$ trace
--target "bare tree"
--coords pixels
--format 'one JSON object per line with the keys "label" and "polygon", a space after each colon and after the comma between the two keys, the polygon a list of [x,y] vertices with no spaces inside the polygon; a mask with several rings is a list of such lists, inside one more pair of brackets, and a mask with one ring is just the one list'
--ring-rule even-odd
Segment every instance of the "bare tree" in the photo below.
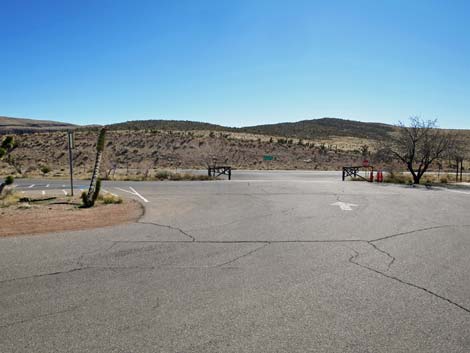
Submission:
{"label": "bare tree", "polygon": [[366,144],[365,144],[360,147],[360,151],[363,158],[367,158],[369,154],[369,146]]}
{"label": "bare tree", "polygon": [[462,181],[463,167],[463,163],[465,159],[469,157],[470,152],[468,147],[465,142],[465,138],[460,134],[455,136],[449,149],[447,155],[449,159],[449,165],[451,161],[455,162],[456,174],[456,181]]}
{"label": "bare tree", "polygon": [[411,117],[408,126],[400,121],[397,132],[392,138],[386,149],[393,156],[405,164],[412,176],[414,184],[419,184],[421,178],[426,172],[431,164],[443,156],[452,145],[451,135],[443,130],[437,128],[437,120],[423,120],[418,117]]}

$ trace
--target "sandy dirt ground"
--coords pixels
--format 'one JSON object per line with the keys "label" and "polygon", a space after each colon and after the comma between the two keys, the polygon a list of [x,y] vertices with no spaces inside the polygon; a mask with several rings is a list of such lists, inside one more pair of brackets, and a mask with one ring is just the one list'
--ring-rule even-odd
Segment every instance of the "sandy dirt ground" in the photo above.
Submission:
{"label": "sandy dirt ground", "polygon": [[42,234],[54,232],[89,229],[110,226],[118,224],[133,222],[140,218],[143,213],[143,208],[138,202],[131,200],[127,200],[121,204],[99,204],[93,208],[87,209],[81,209],[76,206],[67,204],[48,204],[25,206],[26,205],[13,206],[0,209],[0,237],[22,235]]}

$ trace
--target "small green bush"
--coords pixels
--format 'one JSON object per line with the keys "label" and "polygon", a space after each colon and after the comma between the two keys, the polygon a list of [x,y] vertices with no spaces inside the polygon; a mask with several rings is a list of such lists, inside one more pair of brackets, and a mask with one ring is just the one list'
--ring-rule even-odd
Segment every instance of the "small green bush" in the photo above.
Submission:
{"label": "small green bush", "polygon": [[11,149],[16,146],[16,144],[13,137],[11,136],[7,136],[2,142],[1,147],[7,150]]}
{"label": "small green bush", "polygon": [[159,180],[165,180],[169,178],[170,173],[167,171],[159,171],[155,174],[155,178]]}
{"label": "small green bush", "polygon": [[52,169],[48,166],[42,166],[40,169],[43,174],[46,174],[50,172],[51,170]]}
{"label": "small green bush", "polygon": [[87,193],[88,192],[84,191],[80,194],[82,195],[80,196],[84,207],[87,207],[88,202],[87,201]]}
{"label": "small green bush", "polygon": [[5,180],[5,185],[9,185],[13,184],[14,180],[14,177],[10,175],[11,176],[7,176]]}

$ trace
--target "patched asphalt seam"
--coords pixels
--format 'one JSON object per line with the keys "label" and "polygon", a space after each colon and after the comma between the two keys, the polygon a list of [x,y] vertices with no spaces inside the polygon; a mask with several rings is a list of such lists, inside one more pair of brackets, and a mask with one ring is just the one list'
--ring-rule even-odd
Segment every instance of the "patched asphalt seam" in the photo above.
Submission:
{"label": "patched asphalt seam", "polygon": [[455,302],[450,299],[436,293],[426,288],[407,281],[401,279],[395,276],[390,275],[373,268],[361,264],[355,261],[359,256],[359,252],[353,249],[349,249],[356,253],[349,258],[349,262],[366,270],[371,271],[382,276],[393,280],[405,285],[418,289],[427,293],[435,297],[447,302],[464,311],[470,314],[470,309],[463,306]]}

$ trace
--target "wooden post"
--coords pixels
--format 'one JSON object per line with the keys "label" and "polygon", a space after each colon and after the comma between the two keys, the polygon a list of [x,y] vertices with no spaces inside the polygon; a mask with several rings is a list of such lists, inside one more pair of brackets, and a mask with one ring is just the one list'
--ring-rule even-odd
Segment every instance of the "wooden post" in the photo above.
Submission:
{"label": "wooden post", "polygon": [[72,150],[74,147],[74,138],[73,131],[69,131],[67,132],[68,140],[68,148],[69,164],[70,180],[70,184],[71,196],[74,196],[73,179],[73,154]]}
{"label": "wooden post", "polygon": [[463,180],[463,158],[461,158],[460,161],[460,182],[464,181]]}

